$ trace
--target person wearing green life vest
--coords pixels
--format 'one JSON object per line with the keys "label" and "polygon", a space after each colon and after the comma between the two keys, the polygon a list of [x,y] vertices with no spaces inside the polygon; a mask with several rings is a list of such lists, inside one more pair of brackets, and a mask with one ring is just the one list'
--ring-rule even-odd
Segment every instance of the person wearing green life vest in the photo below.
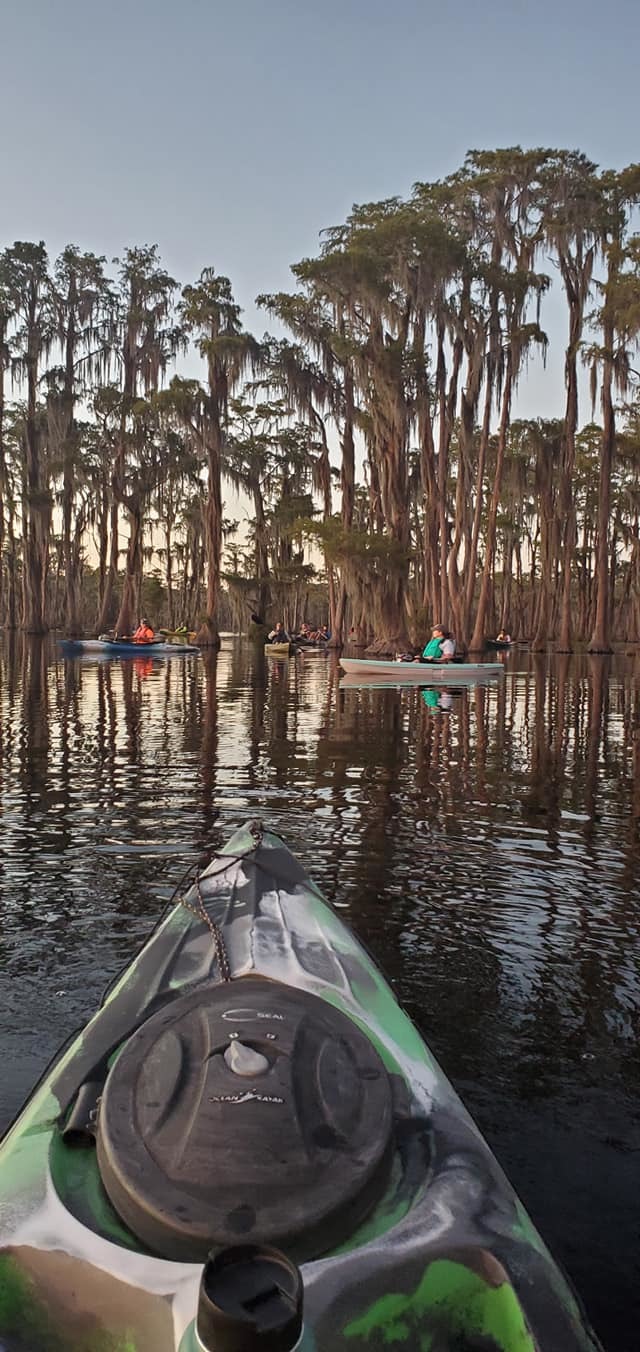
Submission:
{"label": "person wearing green life vest", "polygon": [[453,660],[455,653],[455,641],[444,627],[438,624],[433,627],[431,638],[424,648],[419,660],[423,662],[447,663]]}

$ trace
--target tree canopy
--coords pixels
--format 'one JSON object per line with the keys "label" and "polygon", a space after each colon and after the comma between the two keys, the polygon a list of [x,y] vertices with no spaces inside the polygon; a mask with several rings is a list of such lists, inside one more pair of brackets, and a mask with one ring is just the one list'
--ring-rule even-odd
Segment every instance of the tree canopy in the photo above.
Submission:
{"label": "tree canopy", "polygon": [[[70,244],[52,264],[43,243],[17,242],[0,252],[0,623],[38,633],[55,627],[131,632],[151,575],[158,581],[165,624],[188,621],[203,643],[217,644],[221,594],[239,622],[252,608],[297,621],[310,601],[323,608],[336,643],[351,639],[388,651],[418,637],[437,618],[473,650],[497,627],[568,651],[578,640],[605,651],[614,637],[640,640],[638,335],[640,331],[640,236],[634,232],[640,166],[601,171],[578,151],[512,148],[469,152],[461,168],[439,183],[417,182],[409,195],[355,206],[345,221],[322,232],[317,255],[292,266],[292,290],[257,298],[280,331],[259,341],[245,330],[230,280],[209,268],[183,288],[164,269],[156,246],[128,248],[114,264]],[[534,352],[564,369],[565,401],[557,419],[516,417],[518,386]],[[568,315],[564,350],[549,350],[544,307],[553,280]],[[581,364],[590,371],[593,406],[581,411]],[[231,494],[240,494],[243,530],[226,518]],[[180,370],[189,349],[202,364],[199,378]]]}

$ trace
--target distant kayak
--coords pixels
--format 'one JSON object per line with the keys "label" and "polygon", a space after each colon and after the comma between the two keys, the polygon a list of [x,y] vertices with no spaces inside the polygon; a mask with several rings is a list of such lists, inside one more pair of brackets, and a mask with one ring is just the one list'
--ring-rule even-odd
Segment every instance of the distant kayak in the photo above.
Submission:
{"label": "distant kayak", "polygon": [[386,1352],[598,1352],[599,1346],[571,1290],[455,1091],[371,958],[279,838],[254,821],[239,829],[168,913],[126,971],[109,987],[99,1011],[53,1062],[0,1147],[0,1347],[10,1352],[126,1352]]}
{"label": "distant kayak", "polygon": [[503,663],[431,663],[388,661],[362,658],[353,659],[341,657],[340,666],[348,677],[357,677],[368,682],[378,679],[382,680],[387,684],[411,684],[424,685],[432,683],[445,684],[463,684],[470,681],[495,679],[504,674]]}
{"label": "distant kayak", "polygon": [[507,640],[509,641],[494,639],[485,639],[485,647],[490,650],[507,650],[514,646],[513,640]]}
{"label": "distant kayak", "polygon": [[284,657],[293,656],[296,650],[295,645],[290,641],[277,643],[265,643],[264,648],[265,655]]}
{"label": "distant kayak", "polygon": [[161,629],[157,631],[161,638],[172,644],[181,643],[179,644],[193,645],[196,637],[196,631],[175,630],[175,631]]}
{"label": "distant kayak", "polygon": [[161,640],[143,643],[121,640],[93,639],[84,640],[66,639],[59,642],[65,655],[72,656],[84,654],[94,654],[111,655],[115,657],[139,657],[143,656],[160,657],[190,654],[199,655],[200,648],[191,644],[168,642]]}

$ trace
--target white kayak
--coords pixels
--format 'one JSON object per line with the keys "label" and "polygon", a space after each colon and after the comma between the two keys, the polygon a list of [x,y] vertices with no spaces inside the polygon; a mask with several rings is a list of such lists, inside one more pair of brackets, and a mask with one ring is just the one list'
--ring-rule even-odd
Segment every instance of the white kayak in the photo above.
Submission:
{"label": "white kayak", "polygon": [[340,657],[340,666],[348,679],[369,684],[380,681],[384,685],[410,684],[414,685],[475,683],[495,679],[504,674],[503,663],[442,663],[387,661],[377,659]]}

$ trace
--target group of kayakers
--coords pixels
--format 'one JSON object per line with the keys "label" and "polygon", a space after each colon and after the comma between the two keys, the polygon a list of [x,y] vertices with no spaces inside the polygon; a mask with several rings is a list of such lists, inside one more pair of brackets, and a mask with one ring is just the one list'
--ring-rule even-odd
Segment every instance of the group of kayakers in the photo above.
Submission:
{"label": "group of kayakers", "polygon": [[[131,636],[121,636],[116,633],[114,637],[121,642],[132,642],[139,645],[143,645],[157,642],[162,640],[165,631],[156,632],[146,617],[142,617],[137,627]],[[172,631],[173,635],[182,637],[186,640],[188,636],[188,630],[186,625],[183,625]]]}
{"label": "group of kayakers", "polygon": [[[433,662],[440,664],[453,661],[456,657],[457,645],[453,633],[440,623],[432,627],[431,635],[421,652],[404,653],[399,655],[398,660],[428,663]],[[326,624],[314,629],[305,621],[300,625],[299,632],[291,637],[285,629],[283,622],[279,620],[268,634],[268,642],[273,643],[299,642],[306,643],[325,643],[330,640],[331,634]],[[143,616],[132,636],[132,642],[139,644],[146,644],[156,641],[156,635],[147,618]],[[511,643],[511,636],[502,629],[495,640],[500,643]]]}
{"label": "group of kayakers", "polygon": [[[298,633],[292,636],[285,630],[283,622],[279,620],[267,636],[270,643],[290,642],[317,643],[328,642],[330,638],[330,632],[326,624],[314,629],[306,622],[302,623]],[[146,617],[142,617],[137,627],[131,637],[131,642],[142,645],[158,641],[153,628]]]}
{"label": "group of kayakers", "polygon": [[329,628],[326,624],[314,629],[311,628],[308,623],[303,622],[300,627],[299,632],[295,637],[294,641],[298,641],[316,643],[328,642],[331,636]]}
{"label": "group of kayakers", "polygon": [[[398,660],[442,664],[456,660],[457,644],[452,632],[441,624],[437,624],[432,627],[431,637],[421,650],[398,655]],[[331,636],[327,624],[313,630],[306,621],[302,623],[297,634],[291,636],[285,628],[283,622],[279,620],[268,634],[268,642],[273,644],[290,642],[313,643],[327,643]]]}
{"label": "group of kayakers", "polygon": [[275,643],[298,642],[305,643],[319,643],[328,642],[331,636],[327,624],[323,625],[316,629],[312,629],[306,621],[300,625],[299,632],[291,636],[285,629],[282,621],[278,621],[275,626],[268,634],[268,643]]}

